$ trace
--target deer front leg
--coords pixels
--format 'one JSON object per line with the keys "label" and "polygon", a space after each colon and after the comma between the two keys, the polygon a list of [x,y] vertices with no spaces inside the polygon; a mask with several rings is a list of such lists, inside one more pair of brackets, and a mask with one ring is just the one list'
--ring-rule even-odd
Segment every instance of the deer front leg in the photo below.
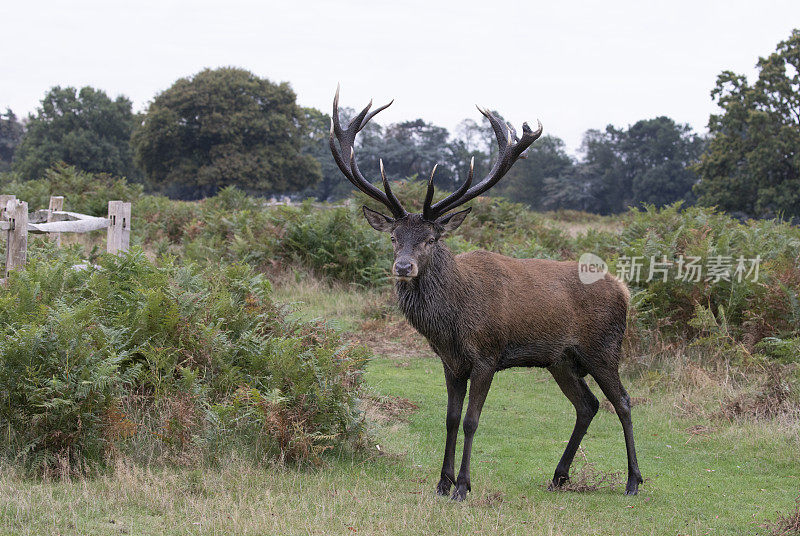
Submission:
{"label": "deer front leg", "polygon": [[446,441],[440,481],[437,486],[437,494],[445,496],[449,494],[451,486],[455,482],[454,463],[455,448],[457,440],[458,428],[460,423],[463,404],[466,392],[467,382],[466,377],[460,379],[456,378],[445,369],[445,376],[448,398],[446,421]]}
{"label": "deer front leg", "polygon": [[473,438],[478,426],[480,415],[494,375],[494,370],[480,370],[475,366],[470,378],[469,401],[463,424],[464,436],[464,447],[460,470],[456,482],[456,488],[451,496],[452,500],[461,501],[465,499],[467,494],[471,490],[470,471],[470,462]]}

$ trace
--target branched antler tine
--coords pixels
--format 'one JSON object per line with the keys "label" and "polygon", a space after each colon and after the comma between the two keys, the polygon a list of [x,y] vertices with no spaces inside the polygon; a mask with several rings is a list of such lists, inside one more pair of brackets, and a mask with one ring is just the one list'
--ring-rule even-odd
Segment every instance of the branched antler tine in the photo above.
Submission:
{"label": "branched antler tine", "polygon": [[394,212],[394,210],[385,193],[380,190],[365,179],[358,168],[355,158],[354,150],[351,146],[350,159],[350,166],[351,174],[353,178],[352,183],[357,186],[360,190],[374,199],[381,202]]}
{"label": "branched antler tine", "polygon": [[500,123],[491,113],[481,110],[491,123],[496,135],[499,147],[498,157],[488,175],[476,185],[470,188],[462,195],[446,203],[441,202],[436,205],[435,211],[439,216],[467,202],[488,190],[498,182],[513,165],[520,156],[542,133],[541,121],[537,130],[532,132],[527,124],[523,125],[523,138],[517,141],[513,127],[507,126],[504,132]]}
{"label": "branched antler tine", "polygon": [[[340,170],[351,183],[364,193],[385,205],[397,219],[408,214],[388,187],[388,182],[384,179],[384,186],[388,189],[386,194],[368,181],[361,173],[355,159],[354,144],[357,133],[365,126],[369,119],[388,105],[382,107],[369,114],[372,103],[371,101],[343,130],[338,113],[339,88],[338,85],[333,104],[333,113],[329,143],[330,148],[335,161]],[[344,152],[349,152],[349,159],[345,161]]]}
{"label": "branched antler tine", "polygon": [[540,137],[543,131],[543,127],[541,121],[537,119],[538,127],[536,131],[532,131],[529,126],[527,122],[523,123],[523,140],[526,140],[528,137],[533,139],[533,142]]}
{"label": "branched antler tine", "polygon": [[468,176],[464,183],[457,190],[435,204],[431,207],[430,214],[433,219],[446,212],[440,209],[447,206],[450,203],[459,198],[466,192],[472,183],[474,171],[474,155],[470,162],[470,166]]}
{"label": "branched antler tine", "polygon": [[379,107],[368,114],[366,116],[362,121],[358,129],[359,133],[363,129],[376,114],[382,111],[387,108],[392,104],[393,104],[393,100],[388,103],[384,105]]}
{"label": "branched antler tine", "polygon": [[351,120],[347,128],[348,132],[353,129],[353,139],[356,133],[361,130],[366,123],[365,119],[369,111],[372,106],[372,101],[371,99],[367,106],[355,117]]}
{"label": "branched antler tine", "polygon": [[338,110],[338,104],[339,98],[340,86],[338,83],[336,91],[334,98],[333,105],[332,123],[331,132],[331,136],[333,136],[334,132],[341,132],[340,120]]}
{"label": "branched antler tine", "polygon": [[507,140],[506,136],[507,126],[502,124],[489,110],[477,107],[481,114],[488,119],[497,139],[499,147],[501,151],[507,146]]}
{"label": "branched antler tine", "polygon": [[[510,139],[514,142],[516,142],[520,141],[517,134],[516,130],[512,124],[508,123],[506,123],[507,128],[509,132]],[[509,144],[511,143],[510,141]]]}
{"label": "branched antler tine", "polygon": [[431,210],[431,204],[433,199],[434,193],[434,178],[435,172],[438,166],[438,162],[433,168],[428,182],[427,188],[426,195],[423,205],[423,218],[430,221],[433,214]]}
{"label": "branched antler tine", "polygon": [[388,200],[392,205],[390,208],[395,216],[396,217],[406,216],[407,212],[402,206],[400,202],[391,189],[390,184],[386,176],[382,159],[379,159],[380,170],[385,193]]}
{"label": "branched antler tine", "polygon": [[342,173],[354,184],[356,184],[349,167],[345,162],[339,149],[336,145],[334,136],[335,134],[335,126],[336,122],[332,119],[331,130],[329,140],[329,147],[336,163]]}

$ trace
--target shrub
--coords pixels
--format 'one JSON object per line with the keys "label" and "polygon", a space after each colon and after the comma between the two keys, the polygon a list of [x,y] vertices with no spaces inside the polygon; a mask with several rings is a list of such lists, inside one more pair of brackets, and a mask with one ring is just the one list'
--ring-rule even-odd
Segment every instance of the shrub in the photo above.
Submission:
{"label": "shrub", "polygon": [[386,281],[391,257],[389,241],[367,225],[358,214],[360,209],[335,208],[328,210],[307,213],[301,218],[295,218],[287,223],[284,236],[280,246],[283,252],[325,276],[335,279],[366,285],[374,285]]}
{"label": "shrub", "polygon": [[[617,246],[612,249],[611,268],[619,271],[622,262],[629,263],[637,255],[641,263],[641,278],[630,283],[633,290],[640,293],[641,318],[654,322],[658,319],[670,321],[672,332],[692,336],[698,327],[688,322],[696,316],[698,304],[718,317],[724,311],[726,325],[736,340],[746,340],[749,349],[764,336],[775,334],[789,335],[798,333],[798,286],[792,283],[800,280],[797,252],[800,248],[800,229],[778,220],[751,221],[744,224],[714,210],[694,207],[682,211],[679,203],[660,210],[651,206],[631,212],[628,224],[615,239]],[[677,277],[681,255],[686,260],[696,256],[705,269],[698,281]],[[705,271],[708,261],[719,257],[730,260],[731,277],[716,279]],[[646,281],[653,261],[660,262],[665,259],[669,264],[666,282],[657,271],[652,281]],[[753,264],[750,259],[760,258],[758,278],[754,272],[733,277],[740,258],[745,260],[744,268],[748,273]]]}
{"label": "shrub", "polygon": [[197,266],[153,265],[139,250],[121,257],[102,256],[99,268],[73,271],[71,259],[54,254],[34,255],[26,268],[11,275],[7,288],[0,288],[0,338],[7,342],[0,347],[0,426],[5,432],[1,444],[6,456],[24,460],[29,467],[49,469],[65,463],[74,470],[95,466],[115,452],[142,450],[180,455],[207,454],[222,445],[243,447],[258,455],[314,462],[325,449],[357,440],[361,429],[355,401],[366,356],[364,349],[351,347],[324,326],[286,321],[270,299],[270,283],[246,265]]}

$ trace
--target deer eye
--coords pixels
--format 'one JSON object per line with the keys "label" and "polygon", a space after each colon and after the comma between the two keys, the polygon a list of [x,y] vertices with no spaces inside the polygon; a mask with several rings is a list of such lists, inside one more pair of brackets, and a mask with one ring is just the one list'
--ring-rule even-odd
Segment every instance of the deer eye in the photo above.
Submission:
{"label": "deer eye", "polygon": [[396,243],[396,238],[393,236],[391,236],[391,241],[392,243]]}
{"label": "deer eye", "polygon": [[436,240],[436,238],[434,237],[432,237],[428,239],[428,244],[433,244]]}

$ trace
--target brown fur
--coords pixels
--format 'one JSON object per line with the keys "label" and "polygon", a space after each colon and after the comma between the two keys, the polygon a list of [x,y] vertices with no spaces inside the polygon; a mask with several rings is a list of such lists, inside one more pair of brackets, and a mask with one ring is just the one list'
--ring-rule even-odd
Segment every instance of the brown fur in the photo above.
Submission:
{"label": "brown fur", "polygon": [[[355,165],[355,140],[359,131],[386,105],[370,112],[371,103],[343,128],[338,117],[338,87],[334,101],[329,145],[335,162],[350,183],[391,210],[392,218],[363,206],[365,218],[375,230],[391,233],[395,257],[393,267],[399,304],[411,324],[424,336],[443,362],[448,395],[445,453],[437,493],[445,495],[455,483],[452,499],[463,500],[470,489],[470,460],[473,440],[483,404],[496,371],[521,365],[547,367],[576,410],[576,425],[552,480],[556,488],[568,481],[568,471],[579,445],[600,404],[582,378],[591,373],[613,406],[623,426],[628,460],[628,481],[625,494],[635,494],[642,480],[635,455],[630,414],[630,399],[619,379],[618,369],[629,295],[624,285],[610,275],[588,286],[578,279],[578,264],[534,259],[515,259],[480,250],[455,257],[440,240],[443,234],[458,228],[471,209],[451,211],[485,192],[498,182],[542,132],[541,122],[535,132],[525,123],[519,139],[513,127],[486,110],[479,110],[489,120],[498,142],[497,160],[485,178],[473,185],[473,164],[465,181],[456,191],[434,204],[433,171],[428,184],[422,214],[409,214],[395,196],[380,162],[384,193],[370,183]],[[454,452],[468,380],[469,400],[464,423],[464,449],[458,478],[454,473]]]}
{"label": "brown fur", "polygon": [[[396,284],[399,305],[409,321],[428,341],[443,363],[448,393],[447,438],[441,479],[437,491],[446,495],[455,482],[454,499],[462,500],[470,488],[469,470],[472,440],[494,373],[510,367],[546,367],[575,407],[577,415],[575,429],[554,475],[554,486],[558,487],[569,481],[568,470],[582,438],[600,404],[582,378],[590,373],[611,402],[623,425],[628,455],[628,482],[625,493],[636,494],[641,479],[635,454],[630,417],[630,400],[619,379],[618,368],[630,294],[623,283],[610,274],[589,285],[580,281],[577,263],[535,259],[516,259],[485,251],[476,251],[454,256],[440,240],[443,233],[458,226],[466,214],[447,224],[426,221],[418,214],[395,220],[364,212],[375,229],[391,233],[395,251],[394,271],[413,274],[399,279]],[[465,441],[461,469],[457,478],[454,473],[454,449],[468,379],[470,384],[467,412],[464,422]]]}

